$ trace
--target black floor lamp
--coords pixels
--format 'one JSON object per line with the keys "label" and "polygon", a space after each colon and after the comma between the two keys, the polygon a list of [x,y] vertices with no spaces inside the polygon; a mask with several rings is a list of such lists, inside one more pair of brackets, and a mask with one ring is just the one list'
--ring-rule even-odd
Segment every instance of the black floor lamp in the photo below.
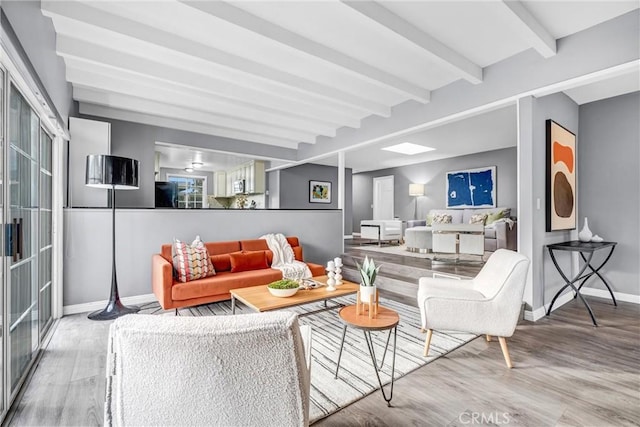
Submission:
{"label": "black floor lamp", "polygon": [[88,155],[86,163],[86,185],[91,187],[109,189],[111,190],[112,223],[112,278],[110,298],[106,307],[102,310],[89,313],[88,318],[92,320],[110,320],[126,314],[139,312],[139,308],[134,306],[128,307],[121,303],[118,290],[116,270],[115,231],[115,190],[129,190],[138,189],[138,183],[139,161],[133,159],[109,155]]}

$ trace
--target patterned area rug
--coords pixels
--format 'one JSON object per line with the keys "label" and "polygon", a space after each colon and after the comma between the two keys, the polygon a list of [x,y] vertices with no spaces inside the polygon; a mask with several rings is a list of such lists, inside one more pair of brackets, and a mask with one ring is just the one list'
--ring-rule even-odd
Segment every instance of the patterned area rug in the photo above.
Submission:
{"label": "patterned area rug", "polygon": [[[348,328],[344,346],[338,379],[334,379],[343,325],[339,319],[337,309],[331,309],[300,318],[300,323],[312,326],[312,353],[310,422],[315,422],[374,392],[380,393],[378,383],[362,330]],[[397,345],[395,375],[397,379],[474,339],[476,335],[454,332],[448,333],[434,332],[430,349],[430,356],[425,359],[422,355],[425,335],[420,332],[420,314],[418,308],[410,306],[387,299],[381,298],[381,305],[399,312],[400,322],[397,333]],[[230,300],[181,310],[178,313],[183,316],[198,316],[227,315],[231,314]],[[372,333],[376,356],[381,359],[388,335],[387,331]],[[390,383],[392,353],[388,352],[385,363],[380,375],[384,385]],[[142,307],[141,312],[165,315],[174,315],[174,311],[163,311],[156,302]],[[324,307],[322,303],[314,303],[288,309],[302,314]],[[335,299],[341,304],[348,305],[355,303],[355,295]],[[236,314],[254,312],[238,302]],[[381,395],[380,404],[385,404]],[[392,336],[389,351],[394,340]]]}

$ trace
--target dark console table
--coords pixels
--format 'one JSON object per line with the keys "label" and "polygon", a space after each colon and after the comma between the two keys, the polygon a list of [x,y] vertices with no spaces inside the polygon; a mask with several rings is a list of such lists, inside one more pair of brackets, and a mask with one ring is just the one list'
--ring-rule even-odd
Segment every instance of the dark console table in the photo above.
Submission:
{"label": "dark console table", "polygon": [[[614,305],[618,306],[610,286],[605,279],[599,272],[611,257],[617,242],[591,242],[569,241],[565,242],[547,245],[551,259],[559,273],[565,281],[565,285],[558,291],[552,300],[547,312],[547,316],[550,315],[553,306],[557,298],[563,293],[566,288],[571,287],[575,293],[574,299],[579,297],[587,309],[593,322],[594,326],[598,326],[595,317],[591,308],[580,292],[581,288],[591,276],[597,275],[605,285],[611,295]],[[560,251],[579,252],[584,264],[576,276],[570,280],[560,267],[555,257],[554,251]],[[591,264],[594,253],[599,250],[607,249],[609,247],[609,253],[601,264],[595,269]],[[578,287],[574,286],[577,281],[581,281]],[[586,269],[592,270],[585,274]]]}

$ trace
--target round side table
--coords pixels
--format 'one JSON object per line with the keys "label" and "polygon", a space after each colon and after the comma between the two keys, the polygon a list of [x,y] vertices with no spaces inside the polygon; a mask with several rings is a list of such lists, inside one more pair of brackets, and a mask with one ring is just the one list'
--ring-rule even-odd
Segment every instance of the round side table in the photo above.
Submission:
{"label": "round side table", "polygon": [[[392,310],[379,305],[376,319],[370,319],[367,314],[356,315],[356,305],[350,305],[342,308],[339,312],[339,316],[344,325],[342,337],[336,370],[335,377],[337,379],[344,342],[348,326],[363,330],[364,335],[369,351],[376,376],[384,399],[390,407],[393,393],[396,349],[397,327],[399,321],[399,317],[398,313]],[[389,396],[386,395],[379,373],[383,366],[392,333],[394,337],[392,363],[391,380]],[[388,329],[389,332],[381,362],[378,364],[371,335],[371,331],[383,331]]]}

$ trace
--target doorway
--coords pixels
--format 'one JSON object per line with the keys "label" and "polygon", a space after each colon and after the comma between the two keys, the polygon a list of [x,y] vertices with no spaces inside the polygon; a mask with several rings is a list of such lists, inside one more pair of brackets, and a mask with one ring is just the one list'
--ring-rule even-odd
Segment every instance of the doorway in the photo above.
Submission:
{"label": "doorway", "polygon": [[394,176],[385,176],[383,177],[373,178],[373,220],[386,220],[394,218]]}

